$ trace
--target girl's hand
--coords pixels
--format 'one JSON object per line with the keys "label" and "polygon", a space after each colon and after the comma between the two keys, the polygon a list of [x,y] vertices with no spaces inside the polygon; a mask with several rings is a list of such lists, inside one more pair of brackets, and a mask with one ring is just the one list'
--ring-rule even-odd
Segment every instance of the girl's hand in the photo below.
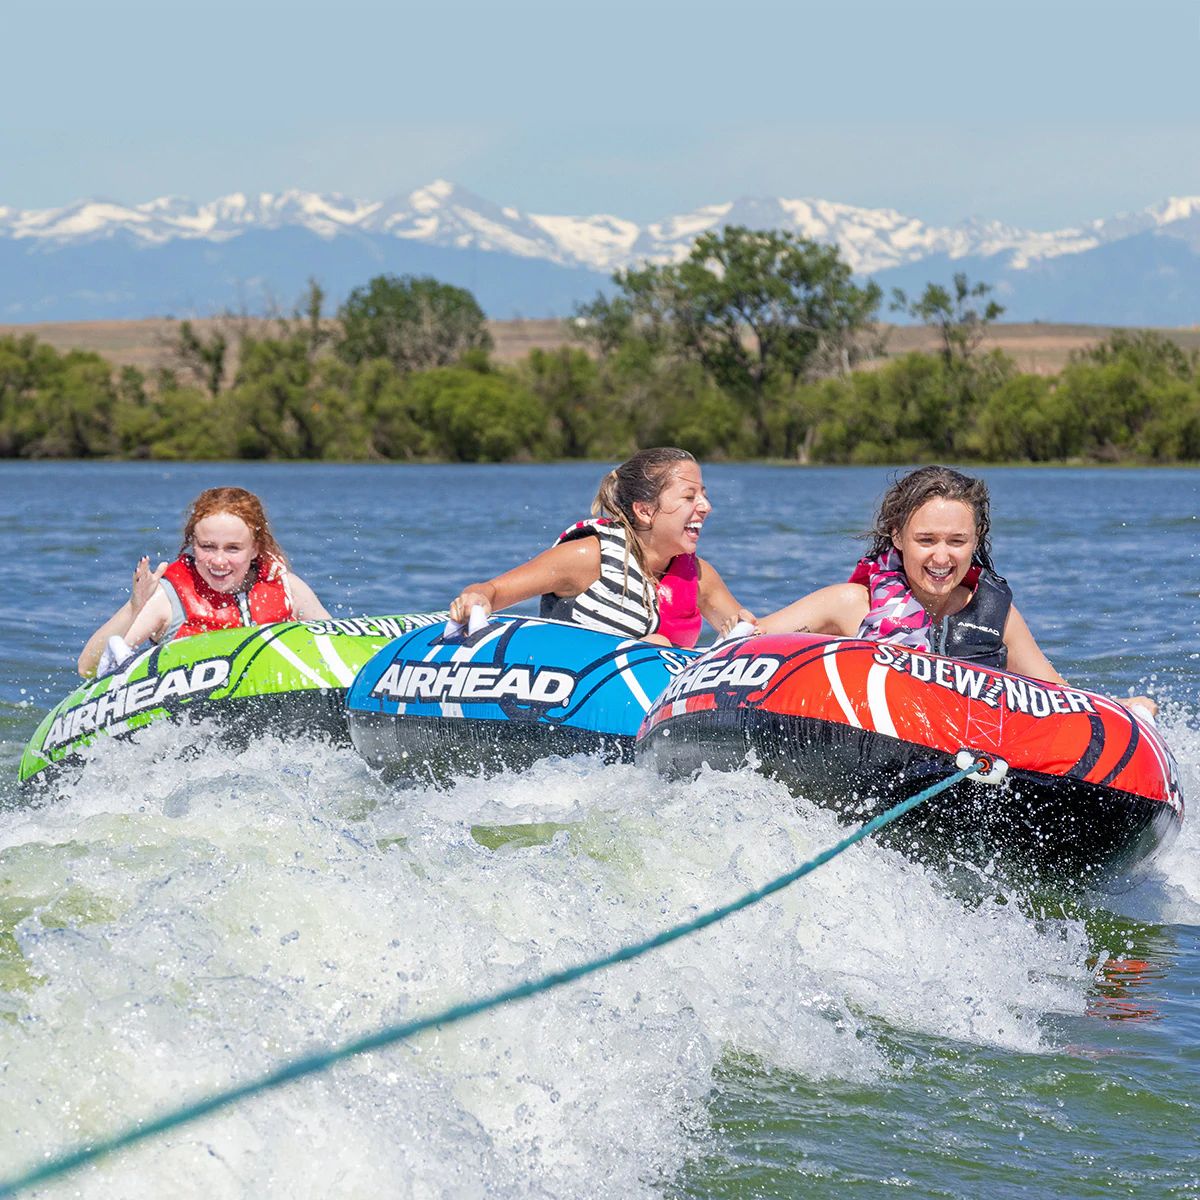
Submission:
{"label": "girl's hand", "polygon": [[721,638],[727,637],[738,624],[743,623],[757,627],[758,623],[757,617],[747,609],[739,607],[735,613],[725,618],[721,623],[718,633]]}
{"label": "girl's hand", "polygon": [[472,609],[476,606],[482,607],[487,615],[491,615],[492,609],[491,604],[487,596],[478,590],[467,589],[452,601],[449,609],[450,619],[456,623],[464,625],[469,621]]}
{"label": "girl's hand", "polygon": [[1157,716],[1159,709],[1157,703],[1151,698],[1147,696],[1134,696],[1132,697],[1114,697],[1118,702],[1127,707],[1144,709],[1153,719]]}
{"label": "girl's hand", "polygon": [[133,575],[130,601],[131,615],[136,616],[155,592],[168,564],[162,561],[153,572],[149,569],[149,556],[143,556],[139,561]]}

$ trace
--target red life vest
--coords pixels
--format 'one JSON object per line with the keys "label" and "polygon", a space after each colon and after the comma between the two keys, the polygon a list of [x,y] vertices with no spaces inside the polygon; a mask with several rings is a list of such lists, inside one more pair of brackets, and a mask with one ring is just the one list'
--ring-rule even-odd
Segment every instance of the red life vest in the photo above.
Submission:
{"label": "red life vest", "polygon": [[222,592],[210,587],[197,572],[192,556],[184,555],[170,564],[164,574],[162,582],[170,584],[182,610],[183,622],[170,636],[180,638],[219,629],[262,624],[291,619],[295,613],[286,579],[287,571],[283,564],[262,554],[257,560],[258,578],[248,591]]}

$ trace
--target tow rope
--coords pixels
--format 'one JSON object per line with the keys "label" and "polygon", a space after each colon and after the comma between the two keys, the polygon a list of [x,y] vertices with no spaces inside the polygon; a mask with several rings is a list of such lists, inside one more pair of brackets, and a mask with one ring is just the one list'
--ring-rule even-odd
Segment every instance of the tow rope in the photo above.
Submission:
{"label": "tow rope", "polygon": [[796,868],[733,901],[607,955],[474,1000],[457,1004],[429,1017],[388,1026],[360,1038],[292,1060],[257,1078],[173,1109],[156,1118],[140,1121],[114,1136],[52,1156],[41,1165],[0,1182],[0,1198],[12,1196],[36,1184],[51,1180],[137,1143],[159,1135],[238,1102],[285,1085],[303,1077],[323,1072],[346,1059],[388,1046],[433,1028],[447,1027],[484,1012],[558,988],[609,967],[629,961],[713,925],[789,886],[933,797],[990,765],[984,755],[972,755],[972,761],[951,775],[881,813],[826,850]]}

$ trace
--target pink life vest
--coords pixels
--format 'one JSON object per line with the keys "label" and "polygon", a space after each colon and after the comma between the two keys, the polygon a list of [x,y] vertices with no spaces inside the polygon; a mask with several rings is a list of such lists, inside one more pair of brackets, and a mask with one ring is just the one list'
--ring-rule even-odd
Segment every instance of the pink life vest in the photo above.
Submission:
{"label": "pink life vest", "polygon": [[675,645],[685,648],[694,648],[698,641],[702,625],[702,617],[698,607],[699,591],[699,570],[696,554],[675,555],[658,584],[659,632]]}
{"label": "pink life vest", "polygon": [[[903,567],[902,558],[897,550],[889,548],[877,559],[860,559],[848,581],[866,587],[869,597],[869,608],[855,637],[929,650],[932,625],[930,616],[913,594]],[[975,589],[982,569],[972,564],[963,580],[963,585]]]}
{"label": "pink life vest", "polygon": [[[656,587],[656,605],[658,612],[658,624],[654,632],[663,635],[674,645],[686,648],[694,648],[698,641],[702,626],[702,617],[698,607],[699,589],[699,570],[697,558],[694,554],[675,555]],[[594,534],[596,527],[602,525],[620,529],[620,524],[609,518],[601,517],[578,522],[569,527],[555,540],[555,545]]]}

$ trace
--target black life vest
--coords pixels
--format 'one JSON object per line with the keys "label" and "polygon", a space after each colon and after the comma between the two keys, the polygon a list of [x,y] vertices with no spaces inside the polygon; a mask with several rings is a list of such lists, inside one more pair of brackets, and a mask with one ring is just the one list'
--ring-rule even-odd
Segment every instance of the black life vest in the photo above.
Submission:
{"label": "black life vest", "polygon": [[937,654],[1004,670],[1007,662],[1007,650],[1003,640],[1005,626],[1012,603],[1012,592],[1005,579],[984,568],[980,573],[971,599],[961,610],[935,623],[930,633],[930,650]]}

